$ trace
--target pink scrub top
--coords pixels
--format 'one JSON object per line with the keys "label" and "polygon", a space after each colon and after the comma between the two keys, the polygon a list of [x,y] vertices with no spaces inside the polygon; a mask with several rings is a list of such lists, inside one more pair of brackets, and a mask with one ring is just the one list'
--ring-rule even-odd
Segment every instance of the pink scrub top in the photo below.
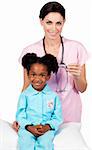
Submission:
{"label": "pink scrub top", "polygon": [[[74,84],[73,77],[72,75],[68,73],[68,82],[66,87],[64,91],[63,92],[59,92],[58,95],[59,95],[62,102],[62,107],[64,122],[80,122],[81,120],[81,114],[82,110],[81,101],[79,93],[75,87]],[[87,51],[86,50],[82,44],[76,41],[70,40],[63,37],[64,49],[64,62],[66,65],[73,64],[80,64],[82,66],[86,61],[88,57]],[[43,40],[41,40],[35,43],[30,45],[23,49],[22,53],[19,59],[20,64],[23,56],[27,53],[33,53],[31,52],[38,54],[36,55],[40,57],[44,55],[45,55],[44,49],[43,46]],[[50,80],[48,82],[49,85],[55,92],[56,90],[57,83],[55,79],[55,75],[53,74],[52,73]],[[59,52],[57,58],[58,63],[62,62],[61,61],[62,55],[62,44],[61,44]],[[63,80],[59,82],[62,82],[63,84]]]}

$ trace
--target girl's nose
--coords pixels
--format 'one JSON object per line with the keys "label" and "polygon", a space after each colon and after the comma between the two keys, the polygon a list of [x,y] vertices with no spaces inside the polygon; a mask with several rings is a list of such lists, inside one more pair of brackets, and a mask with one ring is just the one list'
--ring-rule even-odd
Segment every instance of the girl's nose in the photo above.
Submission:
{"label": "girl's nose", "polygon": [[36,82],[41,82],[41,77],[39,76],[38,75],[35,79]]}

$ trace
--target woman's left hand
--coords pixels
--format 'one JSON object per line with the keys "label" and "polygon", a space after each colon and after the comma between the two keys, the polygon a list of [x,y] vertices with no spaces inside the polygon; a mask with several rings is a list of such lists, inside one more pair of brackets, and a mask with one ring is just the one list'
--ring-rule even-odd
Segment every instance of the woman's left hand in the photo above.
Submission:
{"label": "woman's left hand", "polygon": [[75,88],[82,93],[83,92],[86,90],[87,86],[86,75],[86,71],[85,64],[81,66],[77,64],[71,64],[67,66],[67,71],[73,76],[75,85]]}
{"label": "woman's left hand", "polygon": [[74,78],[80,78],[81,74],[81,70],[82,70],[81,66],[76,64],[72,64],[67,66],[67,71],[72,75],[73,75]]}

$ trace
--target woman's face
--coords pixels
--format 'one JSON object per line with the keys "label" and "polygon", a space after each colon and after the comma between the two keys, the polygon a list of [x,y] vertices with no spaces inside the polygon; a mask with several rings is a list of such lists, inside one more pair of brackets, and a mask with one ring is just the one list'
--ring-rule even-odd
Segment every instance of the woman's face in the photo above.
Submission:
{"label": "woman's face", "polygon": [[63,17],[62,15],[61,17],[61,14],[56,12],[52,12],[48,14],[47,14],[43,20],[39,20],[41,21],[41,26],[42,24],[45,33],[45,37],[49,38],[50,39],[55,39],[60,36],[60,35],[62,31],[63,26],[65,21]]}

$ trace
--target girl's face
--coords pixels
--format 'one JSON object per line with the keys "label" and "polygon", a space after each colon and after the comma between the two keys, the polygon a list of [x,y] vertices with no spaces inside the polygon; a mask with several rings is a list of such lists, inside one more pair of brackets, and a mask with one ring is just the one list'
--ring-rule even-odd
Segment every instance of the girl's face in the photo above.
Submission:
{"label": "girl's face", "polygon": [[34,64],[30,67],[29,76],[30,81],[32,85],[35,90],[40,91],[44,88],[45,85],[47,80],[49,80],[50,76],[51,75],[48,75],[47,67],[45,65],[37,63]]}
{"label": "girl's face", "polygon": [[40,20],[41,24],[43,27],[45,33],[45,37],[49,38],[50,39],[55,39],[60,36],[60,35],[62,31],[63,26],[65,21],[63,17],[62,15],[61,17],[61,14],[56,12],[52,12],[48,14],[47,14],[43,20]]}

